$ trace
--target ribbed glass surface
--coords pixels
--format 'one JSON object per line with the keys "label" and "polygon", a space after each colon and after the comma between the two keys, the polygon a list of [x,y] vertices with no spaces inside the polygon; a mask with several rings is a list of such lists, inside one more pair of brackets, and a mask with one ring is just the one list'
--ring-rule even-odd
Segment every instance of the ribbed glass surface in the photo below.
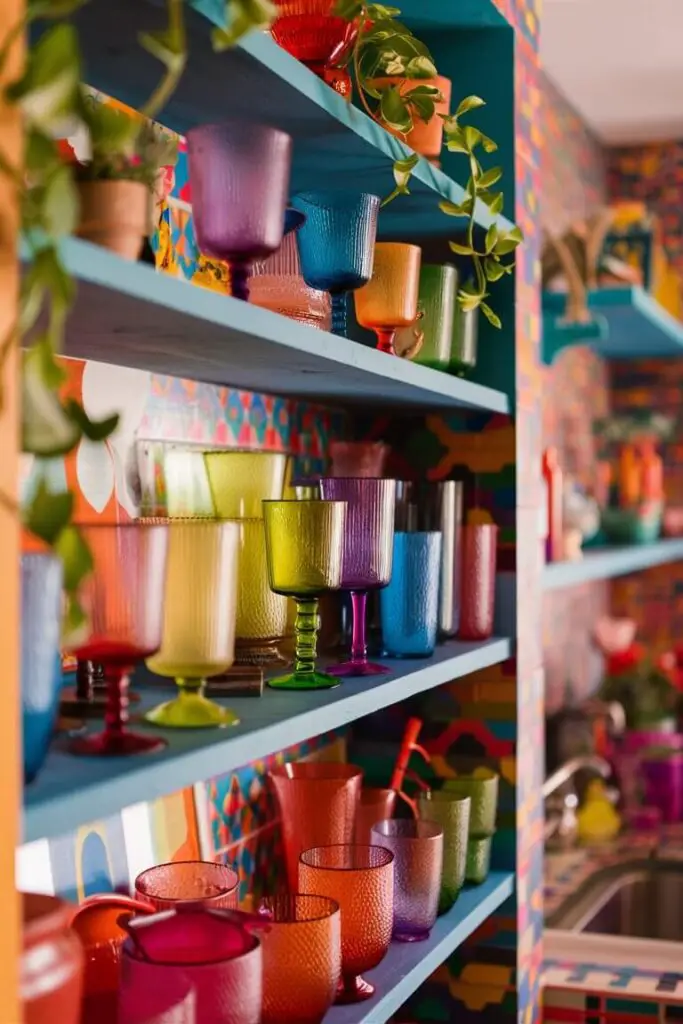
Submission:
{"label": "ribbed glass surface", "polygon": [[236,637],[238,641],[261,639],[271,641],[285,636],[287,617],[287,598],[273,592],[269,584],[266,550],[264,519],[243,519],[239,524],[240,535]]}
{"label": "ribbed glass surface", "polygon": [[413,323],[417,315],[418,293],[420,277],[421,249],[417,246],[392,242],[380,242],[375,245],[373,273],[371,279],[366,285],[355,292],[354,297],[357,321],[363,326],[371,330],[405,327]]}
{"label": "ribbed glass surface", "polygon": [[384,648],[389,655],[398,657],[427,656],[433,653],[437,637],[441,549],[442,537],[441,532],[409,533],[395,533],[394,541],[392,577],[390,583],[381,593],[381,620]]}
{"label": "ribbed glass surface", "polygon": [[326,500],[347,502],[347,508],[344,537],[342,588],[367,590],[385,586],[391,579],[394,525],[396,481],[388,479],[330,477],[322,479],[320,483],[322,497]]}
{"label": "ribbed glass surface", "polygon": [[285,453],[254,451],[205,451],[204,458],[216,515],[223,519],[240,518],[263,518],[262,501],[267,500],[281,499],[283,493],[288,457]]}
{"label": "ribbed glass surface", "polygon": [[345,502],[294,500],[264,502],[267,555],[270,585],[276,592],[290,596],[315,596],[327,590],[340,588],[342,578],[342,556],[346,506]]}
{"label": "ribbed glass surface", "polygon": [[292,205],[306,215],[306,221],[296,234],[303,276],[309,287],[332,292],[345,292],[358,288],[367,282],[372,274],[377,221],[380,199],[375,195],[320,191],[300,194],[293,198]]}

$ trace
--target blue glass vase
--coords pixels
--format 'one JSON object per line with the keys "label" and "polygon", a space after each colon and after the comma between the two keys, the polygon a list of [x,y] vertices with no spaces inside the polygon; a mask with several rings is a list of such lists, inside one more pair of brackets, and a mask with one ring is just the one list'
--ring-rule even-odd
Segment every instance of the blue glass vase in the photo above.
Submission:
{"label": "blue glass vase", "polygon": [[303,278],[309,287],[329,292],[331,296],[332,332],[341,336],[347,336],[347,314],[348,294],[366,284],[372,275],[378,215],[380,200],[376,195],[325,191],[316,191],[299,194],[292,199],[292,206],[306,215],[306,219],[296,235]]}
{"label": "blue glass vase", "polygon": [[391,580],[388,586],[380,592],[382,634],[385,654],[390,657],[428,657],[434,652],[437,635],[442,534],[438,532],[399,532],[394,535],[393,568]]}
{"label": "blue glass vase", "polygon": [[43,764],[51,741],[58,708],[62,677],[61,672],[60,642],[62,614],[62,585],[63,573],[61,560],[48,554],[24,554],[21,560],[21,683],[24,779],[30,783],[36,776]]}

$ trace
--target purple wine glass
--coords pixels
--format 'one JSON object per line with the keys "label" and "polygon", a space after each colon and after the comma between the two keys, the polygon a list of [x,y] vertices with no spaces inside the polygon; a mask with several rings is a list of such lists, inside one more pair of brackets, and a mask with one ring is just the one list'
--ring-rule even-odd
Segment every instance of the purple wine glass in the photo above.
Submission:
{"label": "purple wine glass", "polygon": [[367,656],[366,627],[367,592],[387,586],[391,578],[394,525],[396,481],[387,479],[330,477],[320,480],[321,494],[324,500],[339,500],[347,502],[347,514],[344,538],[342,589],[350,591],[353,617],[351,659],[327,670],[331,674],[341,676],[370,676],[387,673],[389,669],[382,665],[370,662]]}
{"label": "purple wine glass", "polygon": [[236,122],[219,123],[191,128],[187,137],[194,223],[199,248],[204,255],[229,263],[231,295],[242,300],[248,300],[248,274],[253,263],[267,258],[280,247],[283,237],[291,164],[292,140],[287,134],[265,125]]}

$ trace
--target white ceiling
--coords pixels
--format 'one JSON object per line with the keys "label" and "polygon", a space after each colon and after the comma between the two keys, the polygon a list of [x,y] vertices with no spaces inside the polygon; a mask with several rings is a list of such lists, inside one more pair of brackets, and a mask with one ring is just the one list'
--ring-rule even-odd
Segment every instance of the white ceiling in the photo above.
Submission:
{"label": "white ceiling", "polygon": [[609,144],[634,143],[683,139],[683,0],[543,0],[540,48],[543,65],[547,73],[600,138]]}

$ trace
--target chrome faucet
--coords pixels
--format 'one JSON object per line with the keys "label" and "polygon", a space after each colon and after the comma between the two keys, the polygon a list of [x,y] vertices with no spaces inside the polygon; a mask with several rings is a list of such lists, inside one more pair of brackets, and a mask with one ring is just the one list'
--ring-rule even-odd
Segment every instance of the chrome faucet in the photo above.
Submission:
{"label": "chrome faucet", "polygon": [[578,799],[572,786],[563,796],[555,796],[558,790],[571,781],[577,772],[584,770],[593,771],[607,779],[611,772],[610,764],[602,758],[597,756],[582,756],[569,760],[547,779],[542,788],[542,794],[545,801],[546,817],[544,832],[544,839],[546,843],[551,839],[554,847],[560,849],[567,849],[573,846],[577,837],[578,825],[577,815]]}

